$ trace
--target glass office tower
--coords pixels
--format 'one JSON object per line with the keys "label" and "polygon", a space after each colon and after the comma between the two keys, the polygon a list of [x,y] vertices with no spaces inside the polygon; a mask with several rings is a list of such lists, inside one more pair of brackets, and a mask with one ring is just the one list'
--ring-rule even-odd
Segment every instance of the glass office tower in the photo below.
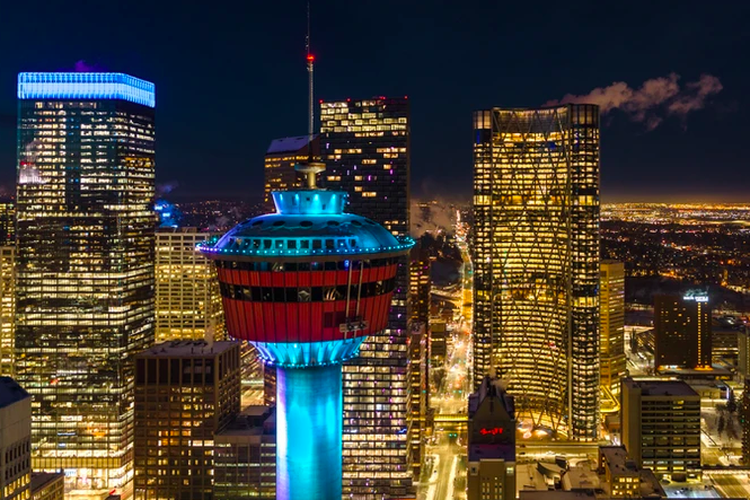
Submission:
{"label": "glass office tower", "polygon": [[[388,329],[372,334],[362,346],[359,357],[344,364],[344,494],[359,499],[405,496],[411,489],[411,472],[407,457],[408,352],[409,284],[408,257],[402,257],[399,264],[396,287],[391,304]],[[409,101],[405,98],[380,98],[320,102],[321,133],[321,156],[329,169],[321,177],[325,186],[330,189],[345,191],[349,194],[349,210],[374,220],[397,236],[405,236],[409,229],[409,178],[410,164]]]}
{"label": "glass office tower", "polygon": [[196,245],[217,235],[192,227],[183,228],[159,228],[156,233],[156,342],[163,342],[169,340],[201,340],[208,337],[214,340],[225,340],[226,334],[218,280],[211,262],[197,250]]}
{"label": "glass office tower", "polygon": [[15,246],[9,245],[0,247],[0,375],[15,376],[15,332],[16,328],[15,317],[16,308],[15,273],[15,259],[16,251]]}
{"label": "glass office tower", "polygon": [[32,463],[34,470],[65,470],[68,494],[99,498],[108,491],[125,487],[132,477],[134,355],[154,342],[154,231],[156,220],[151,206],[154,195],[154,127],[155,85],[121,73],[21,73],[18,79],[19,117],[18,121],[17,248],[17,322],[16,345],[18,380],[33,396]]}
{"label": "glass office tower", "polygon": [[601,260],[600,283],[600,357],[601,383],[603,390],[608,391],[616,398],[620,392],[621,380],[627,373],[627,363],[624,346],[625,290],[625,270],[624,263],[613,260]]}
{"label": "glass office tower", "polygon": [[510,383],[509,392],[515,396],[518,420],[529,426],[529,435],[540,436],[550,433],[586,441],[595,440],[598,429],[599,382],[599,297],[599,113],[596,105],[565,105],[540,109],[494,109],[476,112],[474,116],[474,206],[475,228],[473,261],[475,266],[474,355],[474,387],[478,386],[493,367]]}

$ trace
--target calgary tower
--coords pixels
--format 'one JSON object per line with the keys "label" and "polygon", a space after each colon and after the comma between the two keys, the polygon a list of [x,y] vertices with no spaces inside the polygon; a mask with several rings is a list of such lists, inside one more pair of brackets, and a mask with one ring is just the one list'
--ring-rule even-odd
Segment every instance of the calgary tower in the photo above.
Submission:
{"label": "calgary tower", "polygon": [[[342,363],[358,355],[359,347],[369,334],[378,332],[386,328],[399,257],[407,253],[415,243],[410,237],[397,239],[386,229],[370,219],[344,212],[348,193],[316,188],[316,174],[325,170],[325,165],[310,158],[308,162],[295,168],[307,177],[307,186],[303,189],[272,193],[276,213],[259,216],[241,223],[215,242],[203,245],[201,251],[216,262],[228,332],[235,338],[253,343],[264,362],[277,368],[277,499],[282,500],[340,499],[342,494]],[[308,70],[311,76],[314,57],[307,53]],[[310,77],[310,98],[312,111],[312,81]]]}
{"label": "calgary tower", "polygon": [[342,479],[342,378],[341,363],[357,355],[360,346],[367,336],[386,327],[399,256],[406,254],[415,242],[409,238],[397,239],[387,230],[372,220],[344,212],[347,193],[316,189],[315,174],[325,169],[322,164],[313,162],[296,168],[307,175],[308,187],[300,190],[272,193],[277,213],[259,216],[239,224],[213,244],[201,247],[201,251],[216,262],[228,332],[235,338],[252,342],[264,361],[277,368],[277,499],[341,499]]}

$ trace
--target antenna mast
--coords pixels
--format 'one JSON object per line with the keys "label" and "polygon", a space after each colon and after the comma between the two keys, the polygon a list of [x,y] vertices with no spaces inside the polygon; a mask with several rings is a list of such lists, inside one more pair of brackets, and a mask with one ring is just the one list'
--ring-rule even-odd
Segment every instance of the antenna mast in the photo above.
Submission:
{"label": "antenna mast", "polygon": [[295,170],[306,177],[307,189],[317,189],[316,180],[316,174],[325,171],[326,168],[324,163],[314,160],[312,147],[313,145],[314,121],[313,82],[313,69],[314,57],[310,52],[310,1],[308,0],[307,5],[307,17],[306,56],[309,81],[309,98],[308,121],[308,161],[306,164],[302,162],[295,165]]}
{"label": "antenna mast", "polygon": [[313,90],[313,71],[314,57],[310,51],[310,1],[308,0],[307,5],[307,25],[306,48],[306,55],[308,75],[309,95],[308,124],[308,147],[310,161],[313,158],[312,145],[314,130],[314,113]]}

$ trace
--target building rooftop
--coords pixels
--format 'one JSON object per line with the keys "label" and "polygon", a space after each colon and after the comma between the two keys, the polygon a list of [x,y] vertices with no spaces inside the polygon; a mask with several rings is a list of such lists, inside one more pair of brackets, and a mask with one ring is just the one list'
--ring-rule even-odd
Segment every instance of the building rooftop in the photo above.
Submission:
{"label": "building rooftop", "polygon": [[469,396],[469,405],[468,413],[470,417],[476,413],[480,406],[487,397],[498,400],[507,413],[511,420],[515,418],[515,413],[514,398],[506,392],[503,381],[491,378],[487,375],[482,381],[477,391]]}
{"label": "building rooftop", "polygon": [[267,434],[273,433],[275,427],[276,417],[275,407],[271,407],[260,405],[251,405],[246,407],[239,413],[235,417],[226,427],[216,434],[217,437],[221,436],[225,437],[248,436]]}
{"label": "building rooftop", "polygon": [[163,357],[201,357],[212,356],[226,351],[239,344],[233,341],[219,341],[211,343],[201,340],[180,340],[178,341],[170,341],[157,344],[148,349],[137,354],[138,358]]}
{"label": "building rooftop", "polygon": [[216,231],[212,231],[203,229],[200,229],[196,227],[175,227],[163,226],[156,229],[157,234],[162,233],[185,233],[187,234],[198,233],[202,235],[205,234],[208,236],[212,234],[216,234]]}
{"label": "building rooftop", "polygon": [[634,379],[627,376],[622,383],[632,389],[640,388],[642,396],[682,396],[699,398],[698,393],[691,388],[686,382],[675,379],[656,379],[652,378]]}
{"label": "building rooftop", "polygon": [[580,466],[572,467],[565,471],[561,478],[563,489],[568,490],[596,490],[601,489],[601,482],[597,472],[588,467]]}
{"label": "building rooftop", "polygon": [[[299,151],[307,147],[309,140],[308,134],[303,136],[287,137],[273,140],[269,146],[266,154],[275,154],[293,152]],[[315,133],[313,140],[318,136]]]}
{"label": "building rooftop", "polygon": [[128,101],[153,108],[155,107],[155,85],[151,82],[145,81],[126,74],[119,73],[79,72],[35,72],[30,73],[18,73],[18,98],[22,100],[29,99],[59,99],[88,100],[111,99]]}
{"label": "building rooftop", "polygon": [[517,491],[547,491],[548,489],[553,483],[552,479],[548,480],[540,470],[539,463],[527,463],[525,464],[518,464],[516,467],[516,487]]}
{"label": "building rooftop", "polygon": [[702,368],[698,369],[675,367],[665,367],[663,366],[658,369],[658,373],[662,375],[681,378],[700,379],[704,379],[708,380],[717,379],[728,378],[732,376],[731,370],[714,364],[711,368]]}
{"label": "building rooftop", "polygon": [[0,376],[0,408],[6,407],[26,398],[30,398],[29,393],[18,384],[13,378],[6,376]]}
{"label": "building rooftop", "polygon": [[[612,498],[610,495],[602,492],[586,491],[581,490],[575,491],[553,490],[520,490],[520,500],[608,500]],[[666,499],[668,496],[644,495],[643,494],[639,497],[630,497],[630,500],[647,500]],[[685,500],[698,497],[668,497],[672,500]]]}
{"label": "building rooftop", "polygon": [[612,473],[619,474],[637,474],[638,470],[636,462],[630,458],[625,448],[621,446],[601,446],[599,449]]}
{"label": "building rooftop", "polygon": [[52,483],[56,481],[64,481],[64,473],[62,472],[50,473],[46,472],[32,473],[30,486],[32,493],[36,492],[48,486]]}

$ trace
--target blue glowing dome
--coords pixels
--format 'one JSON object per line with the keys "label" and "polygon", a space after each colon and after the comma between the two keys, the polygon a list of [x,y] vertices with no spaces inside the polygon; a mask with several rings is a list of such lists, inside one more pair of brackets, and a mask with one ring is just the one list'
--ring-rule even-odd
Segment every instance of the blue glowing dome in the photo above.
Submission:
{"label": "blue glowing dome", "polygon": [[272,193],[277,213],[255,217],[237,225],[214,244],[202,250],[220,255],[245,256],[250,259],[274,257],[324,257],[348,255],[402,253],[414,244],[410,238],[398,239],[382,226],[367,218],[343,212],[347,197],[345,192],[313,189]]}

